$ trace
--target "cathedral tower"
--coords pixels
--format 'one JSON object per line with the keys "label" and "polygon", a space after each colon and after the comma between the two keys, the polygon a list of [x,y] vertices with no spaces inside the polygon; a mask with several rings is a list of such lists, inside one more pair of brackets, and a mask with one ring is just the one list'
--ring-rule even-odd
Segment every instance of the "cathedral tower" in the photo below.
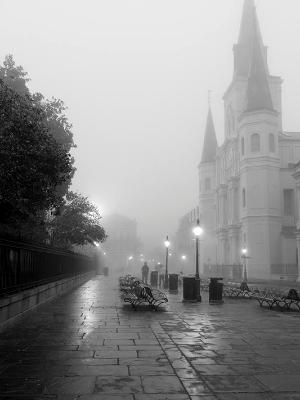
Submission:
{"label": "cathedral tower", "polygon": [[278,113],[280,125],[280,129],[282,129],[281,122],[281,87],[282,81],[280,77],[271,76],[268,69],[267,54],[267,48],[263,43],[257,16],[254,0],[245,0],[244,3],[240,28],[238,43],[234,45],[233,49],[234,57],[234,71],[232,81],[224,96],[225,134],[225,140],[237,137],[238,133],[238,119],[244,111],[246,107],[246,95],[248,84],[248,79],[252,58],[252,53],[254,37],[259,47],[262,57],[265,70],[269,84],[273,107]]}
{"label": "cathedral tower", "polygon": [[210,107],[209,109],[207,117],[201,161],[198,167],[199,177],[199,201],[200,223],[204,230],[203,241],[201,241],[201,249],[200,256],[202,269],[204,263],[209,264],[216,264],[216,249],[215,228],[216,224],[215,209],[216,172],[216,162],[217,142],[214,124]]}
{"label": "cathedral tower", "polygon": [[281,132],[281,104],[279,87],[282,81],[277,79],[276,86],[269,74],[266,57],[266,49],[263,45],[254,6],[252,0],[246,0],[244,8],[244,19],[246,14],[248,19],[247,24],[241,31],[240,38],[243,37],[243,43],[247,42],[247,54],[245,45],[238,45],[235,50],[235,72],[236,76],[245,74],[249,63],[249,69],[246,81],[244,101],[244,109],[238,118],[237,130],[240,150],[240,205],[241,227],[241,244],[249,249],[248,275],[257,278],[270,278],[271,264],[276,264],[280,258],[281,209],[280,196],[280,170],[279,147],[279,132]]}

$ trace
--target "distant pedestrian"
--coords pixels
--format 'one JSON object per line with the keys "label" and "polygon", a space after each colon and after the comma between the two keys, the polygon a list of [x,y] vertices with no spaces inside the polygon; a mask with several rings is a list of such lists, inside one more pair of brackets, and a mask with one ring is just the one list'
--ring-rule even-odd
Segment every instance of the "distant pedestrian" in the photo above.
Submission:
{"label": "distant pedestrian", "polygon": [[159,268],[158,270],[159,278],[159,287],[162,288],[164,287],[165,275],[165,269],[163,265],[162,264],[158,264]]}
{"label": "distant pedestrian", "polygon": [[149,267],[147,264],[147,262],[144,262],[144,265],[142,267],[142,281],[146,284],[148,283]]}

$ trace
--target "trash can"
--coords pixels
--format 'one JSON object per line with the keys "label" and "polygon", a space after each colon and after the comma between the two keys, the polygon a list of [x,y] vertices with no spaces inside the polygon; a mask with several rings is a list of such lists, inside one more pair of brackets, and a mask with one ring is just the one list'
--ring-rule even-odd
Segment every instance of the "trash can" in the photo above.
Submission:
{"label": "trash can", "polygon": [[178,274],[169,274],[169,291],[172,292],[177,292],[178,290]]}
{"label": "trash can", "polygon": [[154,287],[157,287],[158,285],[158,271],[151,271],[150,276],[150,285]]}
{"label": "trash can", "polygon": [[183,277],[183,302],[201,302],[200,287],[200,279],[196,279],[195,277]]}
{"label": "trash can", "polygon": [[223,283],[219,281],[223,280],[223,278],[210,278],[209,291],[209,303],[214,304],[219,304],[223,303],[222,295],[223,293]]}
{"label": "trash can", "polygon": [[103,270],[103,272],[104,276],[108,276],[109,272],[109,268],[108,267],[104,267]]}

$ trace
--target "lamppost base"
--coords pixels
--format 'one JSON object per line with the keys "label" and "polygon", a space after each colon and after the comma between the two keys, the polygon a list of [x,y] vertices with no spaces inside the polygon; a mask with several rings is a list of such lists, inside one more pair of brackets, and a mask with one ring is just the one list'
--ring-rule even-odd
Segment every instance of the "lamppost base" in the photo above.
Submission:
{"label": "lamppost base", "polygon": [[167,275],[165,275],[164,285],[164,289],[168,290],[169,288],[169,276]]}
{"label": "lamppost base", "polygon": [[195,289],[193,290],[195,290],[194,294],[195,292],[195,297],[197,302],[201,302],[202,300],[200,293],[200,279],[197,275],[195,278]]}
{"label": "lamppost base", "polygon": [[244,282],[243,280],[240,286],[240,290],[245,291],[249,291],[249,289],[247,281],[244,280]]}

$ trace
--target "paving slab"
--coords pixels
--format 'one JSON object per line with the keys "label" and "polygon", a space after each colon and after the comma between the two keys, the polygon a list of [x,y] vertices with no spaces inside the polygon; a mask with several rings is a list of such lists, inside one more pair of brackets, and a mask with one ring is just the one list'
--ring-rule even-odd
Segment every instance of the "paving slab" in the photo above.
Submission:
{"label": "paving slab", "polygon": [[19,398],[30,400],[50,399],[61,400],[266,400],[300,400],[300,343],[299,338],[300,314],[295,312],[286,313],[259,308],[255,301],[225,299],[224,305],[210,306],[205,292],[202,303],[192,304],[182,303],[182,293],[169,295],[169,302],[156,312],[145,306],[135,311],[121,302],[117,278],[97,276],[77,289],[27,313],[17,322],[0,331],[0,399],[14,400]]}

